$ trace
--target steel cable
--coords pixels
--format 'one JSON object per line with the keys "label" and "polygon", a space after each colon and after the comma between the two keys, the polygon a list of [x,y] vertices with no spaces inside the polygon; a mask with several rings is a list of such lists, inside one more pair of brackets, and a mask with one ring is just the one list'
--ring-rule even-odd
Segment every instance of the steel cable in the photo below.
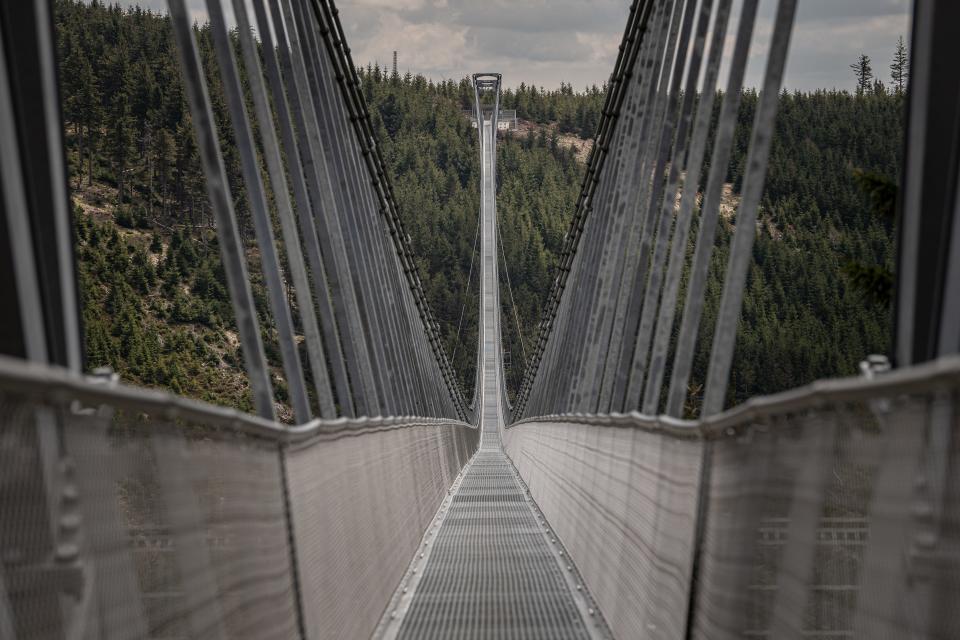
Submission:
{"label": "steel cable", "polygon": [[504,267],[504,273],[506,276],[507,284],[514,315],[515,322],[517,327],[517,331],[525,363],[526,361],[526,353],[520,324],[509,275],[505,254],[503,248],[502,236],[498,225],[497,227],[498,243]]}
{"label": "steel cable", "polygon": [[463,317],[469,296],[470,286],[472,283],[472,277],[474,261],[477,253],[477,247],[479,236],[481,218],[478,215],[478,219],[475,236],[468,277],[466,290],[464,296],[464,301],[461,310],[458,322],[456,343],[451,358],[451,363],[455,363],[455,358],[460,344],[460,340]]}

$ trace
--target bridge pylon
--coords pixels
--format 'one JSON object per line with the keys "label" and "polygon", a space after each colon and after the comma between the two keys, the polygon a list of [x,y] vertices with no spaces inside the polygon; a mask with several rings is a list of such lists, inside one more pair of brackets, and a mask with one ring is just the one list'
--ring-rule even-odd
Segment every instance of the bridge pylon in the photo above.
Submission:
{"label": "bridge pylon", "polygon": [[483,142],[482,128],[480,124],[487,120],[491,122],[492,129],[496,131],[498,127],[498,121],[500,113],[500,97],[502,76],[498,73],[475,73],[473,77],[474,93],[475,97],[474,104],[475,116],[480,134],[481,146]]}

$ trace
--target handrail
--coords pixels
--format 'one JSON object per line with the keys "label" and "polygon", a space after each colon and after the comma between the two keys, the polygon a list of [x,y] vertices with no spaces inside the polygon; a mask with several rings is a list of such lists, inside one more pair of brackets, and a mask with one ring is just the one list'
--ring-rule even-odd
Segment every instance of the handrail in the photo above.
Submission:
{"label": "handrail", "polygon": [[235,433],[285,444],[303,443],[319,436],[344,433],[356,434],[371,431],[429,425],[436,426],[447,425],[475,429],[475,426],[459,420],[417,416],[380,416],[353,418],[317,419],[295,426],[275,422],[231,408],[181,396],[168,392],[120,383],[107,384],[60,367],[29,362],[6,356],[0,356],[0,393],[11,391],[28,395],[46,396],[58,402],[78,400],[92,404],[108,404],[114,407],[141,412],[155,412],[169,419],[184,419],[216,427]]}
{"label": "handrail", "polygon": [[525,418],[504,427],[510,429],[529,424],[546,423],[573,423],[599,427],[630,428],[653,432],[659,432],[681,438],[699,438],[702,434],[700,422],[681,419],[666,415],[650,416],[634,411],[629,413],[593,414],[572,413],[568,414],[557,414]]}
{"label": "handrail", "polygon": [[819,380],[798,388],[766,396],[757,396],[725,411],[708,417],[701,421],[706,434],[713,436],[751,420],[763,419],[818,407],[830,403],[864,401],[892,393],[927,392],[937,383],[960,382],[960,355],[950,355],[924,364],[894,370],[870,379],[862,377],[851,377]]}
{"label": "handrail", "polygon": [[699,420],[684,420],[664,414],[653,416],[634,411],[627,413],[595,414],[567,413],[531,417],[520,420],[506,427],[508,429],[528,424],[554,422],[575,423],[601,427],[632,428],[660,432],[674,437],[715,439],[736,434],[737,429],[750,423],[792,413],[814,409],[830,404],[865,401],[894,393],[928,392],[939,383],[960,383],[960,355],[950,355],[921,365],[893,370],[874,378],[850,377],[821,380],[787,391],[765,396],[758,396],[718,414]]}

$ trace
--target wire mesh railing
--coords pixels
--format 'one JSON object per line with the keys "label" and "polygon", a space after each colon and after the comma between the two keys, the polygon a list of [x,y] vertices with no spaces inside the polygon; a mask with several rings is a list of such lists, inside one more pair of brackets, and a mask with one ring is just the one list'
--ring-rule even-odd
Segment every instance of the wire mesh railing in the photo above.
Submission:
{"label": "wire mesh railing", "polygon": [[580,567],[584,580],[616,637],[652,636],[706,638],[953,638],[960,629],[960,618],[952,604],[959,595],[956,458],[960,361],[954,357],[876,377],[817,382],[808,387],[753,401],[698,422],[638,414],[545,416],[521,421],[503,431],[505,447],[557,535]]}
{"label": "wire mesh railing", "polygon": [[[190,637],[348,637],[371,633],[442,499],[479,441],[477,428],[450,420],[423,418],[338,419],[290,429],[232,410],[7,359],[0,361],[0,410],[5,427],[0,462],[4,605],[16,637]],[[601,416],[563,415],[520,421],[502,432],[506,448],[555,534],[578,564],[585,583],[617,637],[630,637],[639,630],[674,637],[912,637],[951,638],[960,626],[953,602],[960,593],[955,462],[960,360],[948,358],[868,379],[828,381],[747,404],[698,422],[636,414]],[[49,532],[42,494],[56,495],[55,532]],[[58,468],[43,471],[48,447],[62,450]]]}
{"label": "wire mesh railing", "polygon": [[[18,638],[187,638],[360,637],[371,633],[448,488],[478,445],[478,429],[455,420],[413,417],[318,420],[292,429],[238,412],[158,392],[87,379],[55,369],[0,359],[0,419],[4,425],[0,472],[3,620]],[[55,531],[48,530],[43,498],[49,491],[56,499]],[[59,459],[58,468],[36,472],[52,459]]]}

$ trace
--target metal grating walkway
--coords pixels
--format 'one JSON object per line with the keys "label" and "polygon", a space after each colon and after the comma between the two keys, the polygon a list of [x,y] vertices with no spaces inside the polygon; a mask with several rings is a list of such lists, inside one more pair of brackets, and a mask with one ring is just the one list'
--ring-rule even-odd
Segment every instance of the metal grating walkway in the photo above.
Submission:
{"label": "metal grating walkway", "polygon": [[495,150],[491,121],[485,121],[483,135],[482,246],[482,329],[481,446],[453,493],[427,556],[419,582],[411,581],[412,597],[400,623],[398,637],[406,639],[500,638],[538,638],[551,639],[584,638],[591,637],[565,566],[540,516],[501,447],[500,434],[502,423],[499,312],[496,253],[494,154]]}
{"label": "metal grating walkway", "polygon": [[400,631],[400,638],[532,638],[557,639],[589,637],[585,626],[557,559],[516,477],[511,463],[501,451],[484,450],[478,453],[453,499],[434,542],[435,546]]}

